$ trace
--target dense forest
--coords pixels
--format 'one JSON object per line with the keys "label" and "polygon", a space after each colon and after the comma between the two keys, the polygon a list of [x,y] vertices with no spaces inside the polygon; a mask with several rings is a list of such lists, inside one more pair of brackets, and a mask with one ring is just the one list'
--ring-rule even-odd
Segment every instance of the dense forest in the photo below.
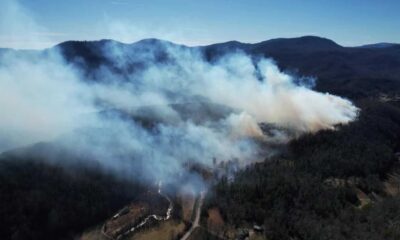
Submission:
{"label": "dense forest", "polygon": [[114,175],[110,174],[95,166],[87,167],[81,165],[67,166],[60,164],[51,164],[43,159],[25,158],[11,154],[3,154],[0,159],[0,202],[5,203],[0,205],[0,229],[1,239],[23,240],[32,239],[72,239],[86,229],[101,223],[123,206],[137,197],[144,188],[140,185],[121,179],[117,179]]}
{"label": "dense forest", "polygon": [[[247,167],[236,173],[233,179],[222,178],[209,188],[202,219],[207,217],[207,208],[218,207],[225,222],[234,227],[247,227],[255,224],[263,226],[265,237],[270,240],[373,239],[400,239],[400,196],[390,196],[385,190],[384,184],[390,174],[399,167],[398,153],[400,149],[400,106],[397,95],[400,89],[399,67],[400,61],[400,45],[376,49],[342,47],[330,40],[314,37],[305,37],[293,39],[276,39],[254,44],[228,42],[199,48],[207,61],[213,61],[220,56],[233,51],[243,51],[255,57],[272,57],[282,70],[301,76],[316,76],[316,89],[349,98],[361,109],[359,119],[348,125],[338,126],[335,131],[328,130],[303,136],[290,142],[286,149],[272,158]],[[0,239],[72,239],[84,230],[102,223],[116,211],[137,197],[145,188],[139,183],[118,178],[114,175],[95,165],[82,165],[83,160],[64,153],[53,156],[51,162],[39,154],[24,155],[5,153],[0,155],[0,217]],[[133,44],[124,44],[107,40],[92,42],[66,42],[56,46],[69,64],[76,65],[92,80],[98,68],[105,68],[114,73],[129,76],[143,67],[146,59],[141,59],[142,54],[154,51],[155,59],[160,62],[166,61],[165,46],[174,44],[150,38]],[[107,58],[100,49],[107,43],[119,45],[130,61],[121,66]],[[176,105],[175,108],[190,115],[202,107]],[[138,122],[149,128],[153,126],[154,120],[142,119]],[[359,197],[361,190],[371,201],[365,204]],[[218,106],[218,115],[227,111]],[[39,53],[45,55],[53,50],[49,49]]]}
{"label": "dense forest", "polygon": [[[394,103],[371,100],[360,100],[357,105],[362,109],[358,120],[346,126],[338,126],[337,131],[324,131],[303,136],[291,142],[286,152],[264,162],[252,165],[239,172],[231,183],[223,177],[213,188],[207,202],[209,208],[217,206],[228,223],[237,226],[259,224],[264,227],[266,239],[300,239],[304,240],[337,239],[400,239],[400,196],[388,196],[384,191],[383,183],[391,172],[399,166],[399,161],[395,154],[399,149],[400,126],[400,108]],[[374,200],[362,206],[356,193],[359,189]],[[336,180],[344,180],[341,184],[332,184]]]}

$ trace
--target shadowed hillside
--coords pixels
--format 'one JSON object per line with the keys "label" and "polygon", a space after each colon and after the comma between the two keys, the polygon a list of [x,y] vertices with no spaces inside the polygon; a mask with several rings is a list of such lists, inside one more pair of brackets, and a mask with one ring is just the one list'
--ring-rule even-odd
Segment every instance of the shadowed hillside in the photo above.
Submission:
{"label": "shadowed hillside", "polygon": [[[328,39],[308,36],[292,39],[275,39],[253,44],[242,43],[234,41],[206,46],[189,47],[155,39],[147,39],[131,44],[126,44],[111,40],[89,41],[70,41],[42,51],[18,51],[0,48],[0,56],[6,56],[8,52],[17,52],[17,56],[28,55],[32,58],[39,58],[58,50],[66,62],[76,67],[84,73],[87,81],[105,80],[98,73],[110,71],[122,81],[127,81],[138,75],[151,63],[169,66],[174,64],[170,49],[176,48],[196,52],[209,62],[217,61],[225,55],[239,51],[249,54],[253,60],[263,57],[270,57],[285,71],[297,76],[311,76],[316,78],[316,89],[351,98],[361,110],[361,114],[356,121],[348,125],[338,126],[335,131],[327,130],[302,136],[293,140],[272,159],[248,166],[241,170],[228,177],[216,177],[212,181],[203,212],[203,219],[207,219],[209,209],[221,215],[219,219],[225,230],[221,230],[221,236],[226,229],[238,229],[256,224],[261,226],[263,236],[269,239],[396,239],[400,236],[398,218],[399,211],[399,196],[391,196],[384,188],[389,176],[399,167],[398,156],[400,149],[400,105],[398,101],[400,86],[400,46],[395,44],[357,47],[343,47]],[[117,177],[96,164],[97,159],[90,159],[91,164],[84,164],[88,157],[58,149],[50,143],[43,143],[0,154],[0,204],[0,216],[5,216],[0,221],[0,235],[5,239],[72,239],[85,230],[100,224],[117,210],[129,203],[146,189],[140,184],[142,162],[136,161],[132,168],[124,168],[132,178],[128,180]],[[200,97],[198,102],[185,102],[169,105],[183,120],[196,123],[220,120],[236,110],[222,105],[209,103]],[[143,105],[132,111],[109,108],[100,113],[105,117],[118,117],[142,124],[147,131],[157,133],[156,125],[164,120],[158,114],[159,105]],[[207,220],[202,220],[202,231],[207,235]],[[118,148],[117,141],[106,147]],[[367,204],[361,204],[367,198],[371,201]]]}
{"label": "shadowed hillside", "polygon": [[[280,68],[293,74],[317,77],[317,90],[328,92],[353,98],[360,98],[372,95],[376,96],[382,93],[393,93],[400,89],[400,45],[394,44],[384,47],[343,47],[328,39],[310,36],[287,39],[282,38],[269,40],[253,44],[247,44],[234,41],[198,47],[188,47],[156,39],[148,39],[129,44],[125,44],[111,40],[105,40],[90,42],[66,42],[56,46],[61,52],[67,61],[82,67],[86,72],[90,73],[101,67],[106,67],[112,71],[123,75],[144,69],[148,60],[155,60],[159,62],[168,62],[168,52],[166,48],[171,46],[196,50],[200,50],[209,61],[214,61],[225,54],[240,51],[246,52],[255,58],[262,57],[269,57],[275,60]],[[119,51],[124,60],[120,63],[113,62],[104,52],[104,48],[108,49],[113,48]]]}

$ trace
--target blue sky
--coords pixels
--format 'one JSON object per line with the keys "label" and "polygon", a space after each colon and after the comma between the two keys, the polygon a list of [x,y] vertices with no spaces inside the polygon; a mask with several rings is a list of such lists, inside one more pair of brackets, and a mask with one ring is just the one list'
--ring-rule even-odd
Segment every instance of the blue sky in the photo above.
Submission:
{"label": "blue sky", "polygon": [[[42,47],[70,39],[87,40],[110,38],[127,42],[132,42],[142,38],[153,37],[161,38],[190,45],[197,45],[234,40],[245,42],[256,42],[279,37],[293,37],[305,35],[316,35],[330,38],[342,45],[351,46],[379,42],[400,42],[400,1],[395,0],[262,0],[83,0],[56,1],[52,0],[18,0],[19,6],[35,23],[34,27],[24,25],[27,21],[19,27],[18,33],[4,23],[0,30],[0,47],[29,47],[36,40],[24,41],[24,34],[36,34],[37,46]],[[16,2],[16,0],[0,0],[0,8],[3,2]],[[10,37],[9,31],[13,31],[14,37]]]}

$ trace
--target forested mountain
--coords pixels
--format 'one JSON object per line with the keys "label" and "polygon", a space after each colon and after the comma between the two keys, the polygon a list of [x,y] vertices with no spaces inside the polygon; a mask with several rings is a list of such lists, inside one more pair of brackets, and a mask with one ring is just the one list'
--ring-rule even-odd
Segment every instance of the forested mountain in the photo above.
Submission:
{"label": "forested mountain", "polygon": [[[243,226],[257,224],[264,226],[266,239],[377,239],[398,239],[400,235],[400,195],[393,196],[387,193],[385,185],[390,174],[399,169],[400,161],[395,153],[399,151],[400,121],[400,109],[397,103],[381,103],[368,99],[357,103],[363,109],[358,121],[341,127],[336,131],[323,131],[301,137],[291,142],[287,153],[248,167],[238,173],[233,181],[223,178],[214,187],[208,201],[208,208],[218,207],[228,223],[236,226]],[[365,203],[360,200],[360,191],[368,195],[372,202]],[[400,187],[400,180],[396,187]],[[208,217],[205,211],[204,218]]]}
{"label": "forested mountain", "polygon": [[[353,98],[366,97],[383,93],[393,94],[400,89],[400,45],[391,45],[384,48],[356,47],[343,47],[328,39],[311,36],[287,39],[274,39],[254,44],[250,44],[234,41],[198,47],[188,47],[157,39],[146,39],[130,44],[126,44],[110,40],[104,40],[92,42],[81,42],[73,41],[61,43],[55,47],[59,49],[67,61],[81,66],[84,70],[89,72],[102,66],[119,73],[131,73],[142,68],[148,60],[149,54],[159,61],[167,61],[169,57],[165,47],[172,46],[196,50],[200,50],[208,60],[212,61],[228,53],[239,51],[245,52],[255,57],[268,57],[276,61],[279,67],[285,71],[302,76],[315,76],[318,80],[315,89]],[[103,50],[105,46],[109,49],[117,49],[125,59],[123,65],[114,62]]]}
{"label": "forested mountain", "polygon": [[[20,149],[4,153],[0,157],[0,216],[0,231],[3,239],[72,239],[79,233],[90,227],[100,223],[130,201],[136,198],[145,188],[141,185],[115,176],[99,166],[82,164],[84,160],[60,150],[50,144],[39,144],[25,149]],[[46,157],[35,154],[35,151],[43,151],[52,152],[51,156]],[[74,158],[75,163],[70,162]]]}
{"label": "forested mountain", "polygon": [[[338,126],[336,130],[326,130],[302,136],[291,141],[281,153],[263,162],[251,165],[236,173],[233,179],[223,178],[214,181],[209,191],[203,216],[207,217],[207,209],[215,207],[219,209],[226,223],[236,227],[262,225],[266,239],[297,239],[301,240],[338,239],[400,239],[400,197],[388,194],[385,190],[385,184],[391,174],[399,169],[400,133],[400,105],[398,101],[400,90],[400,45],[390,45],[383,47],[343,47],[328,39],[309,36],[291,39],[275,39],[253,44],[242,43],[234,41],[206,46],[190,47],[156,39],[146,39],[129,45],[111,40],[92,41],[70,41],[42,51],[17,51],[20,55],[28,54],[33,57],[45,56],[56,50],[60,51],[64,61],[79,68],[90,81],[97,81],[97,69],[106,69],[126,79],[136,72],[140,72],[150,60],[165,64],[171,64],[167,49],[170,46],[200,52],[202,58],[212,62],[227,54],[239,51],[249,54],[254,60],[263,57],[272,58],[282,70],[298,76],[311,76],[316,78],[316,90],[350,98],[361,111],[357,120],[348,125]],[[85,229],[96,225],[146,190],[142,183],[116,177],[98,166],[76,166],[86,160],[58,151],[46,143],[0,154],[0,239],[71,239]],[[200,108],[216,117],[228,110],[221,105],[210,109],[201,105],[191,112],[188,106],[172,106],[189,115]],[[55,152],[47,159],[34,154],[41,145]],[[64,158],[76,158],[76,164],[58,164]],[[360,191],[370,198],[369,204],[362,203],[359,196]],[[0,49],[0,55],[5,55],[12,50]],[[144,125],[151,126],[151,119],[144,119]],[[107,55],[110,51],[114,51],[112,56]],[[200,121],[202,116],[193,119]]]}

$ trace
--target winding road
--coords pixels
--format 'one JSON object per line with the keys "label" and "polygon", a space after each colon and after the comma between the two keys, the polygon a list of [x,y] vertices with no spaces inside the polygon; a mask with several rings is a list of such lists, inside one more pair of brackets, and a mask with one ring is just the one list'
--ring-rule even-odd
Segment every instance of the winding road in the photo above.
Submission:
{"label": "winding road", "polygon": [[[166,212],[165,216],[161,216],[153,214],[148,216],[142,221],[130,229],[114,238],[108,235],[107,234],[104,230],[105,229],[104,224],[101,231],[101,233],[108,239],[113,240],[117,240],[122,238],[132,233],[136,230],[144,226],[150,219],[154,219],[158,221],[165,221],[171,218],[171,216],[173,209],[173,204],[169,197],[161,192],[162,185],[160,181],[158,188],[158,194],[165,198],[169,202],[169,206]],[[195,210],[194,208],[195,214],[195,218],[191,227],[182,237],[180,240],[187,240],[196,228],[200,226],[200,223],[201,211],[206,193],[206,191],[201,191],[199,197],[198,203],[197,205]]]}
{"label": "winding road", "polygon": [[105,233],[104,229],[106,228],[103,226],[101,231],[104,236],[109,239],[120,239],[132,233],[136,230],[144,226],[150,219],[154,219],[158,221],[165,221],[169,219],[170,219],[172,211],[173,211],[173,204],[169,197],[161,192],[162,185],[161,180],[158,185],[158,194],[165,198],[169,202],[169,206],[166,212],[165,216],[161,216],[153,214],[148,216],[142,221],[138,224],[131,228],[127,231],[123,233],[122,233],[115,238],[113,238]]}

